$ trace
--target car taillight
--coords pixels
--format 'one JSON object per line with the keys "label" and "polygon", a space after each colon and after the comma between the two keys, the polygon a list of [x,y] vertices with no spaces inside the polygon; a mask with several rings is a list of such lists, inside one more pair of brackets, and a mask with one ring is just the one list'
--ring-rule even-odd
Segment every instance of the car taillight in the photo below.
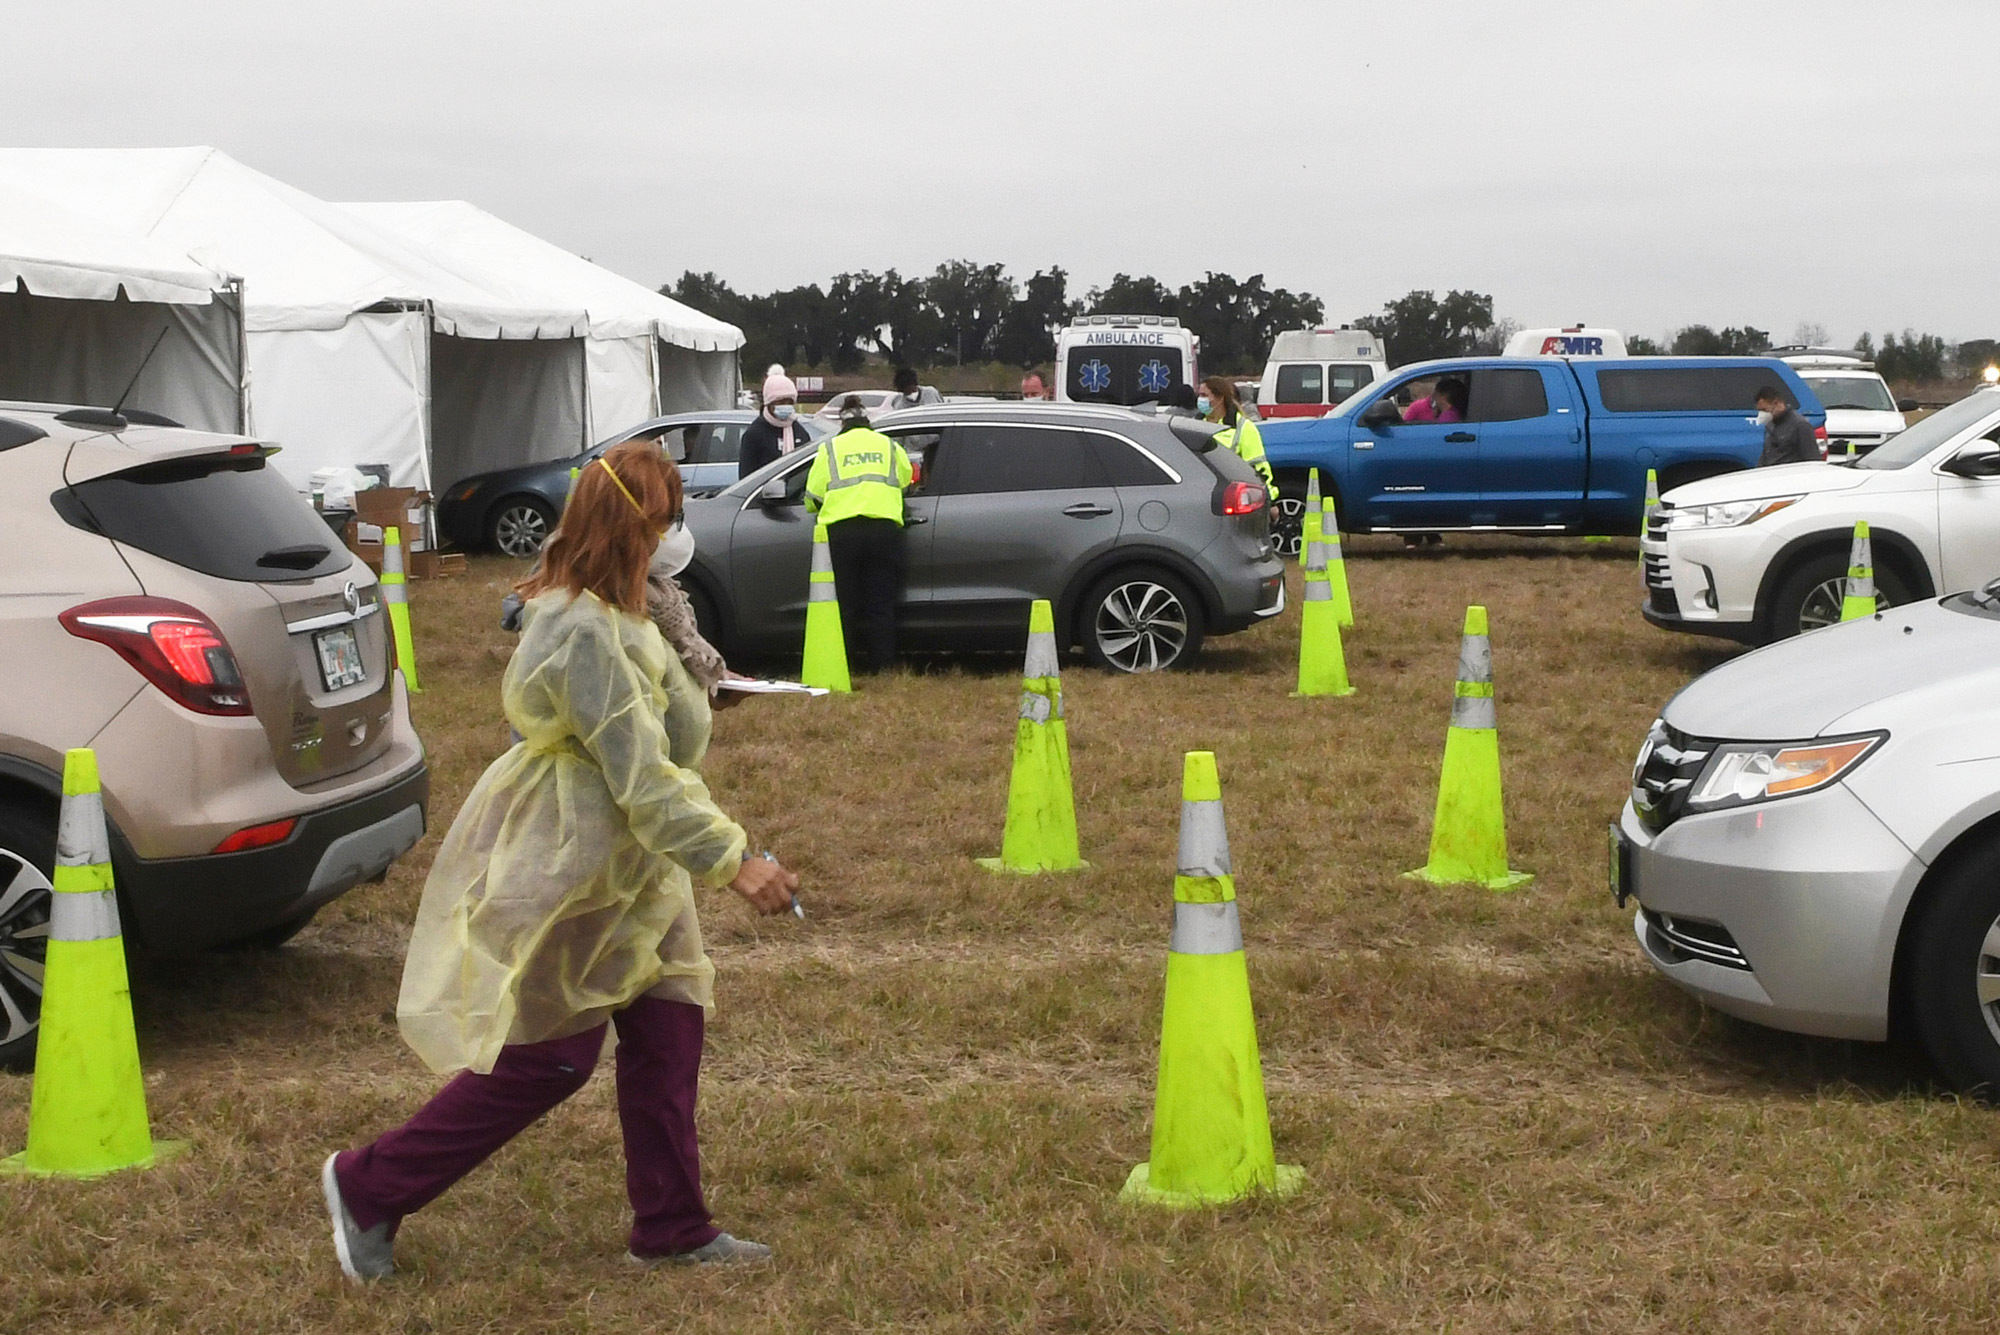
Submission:
{"label": "car taillight", "polygon": [[219,629],[201,612],[177,601],[150,597],[118,597],[81,605],[60,613],[58,620],[71,635],[105,644],[130,662],[147,680],[177,702],[194,711],[212,715],[248,715],[253,712],[238,665]]}
{"label": "car taillight", "polygon": [[220,842],[212,852],[219,854],[231,853],[280,844],[290,837],[297,823],[296,817],[245,828],[234,833]]}
{"label": "car taillight", "polygon": [[1268,498],[1265,489],[1259,484],[1232,481],[1225,489],[1222,504],[1222,513],[1226,516],[1238,516],[1252,514],[1265,506]]}

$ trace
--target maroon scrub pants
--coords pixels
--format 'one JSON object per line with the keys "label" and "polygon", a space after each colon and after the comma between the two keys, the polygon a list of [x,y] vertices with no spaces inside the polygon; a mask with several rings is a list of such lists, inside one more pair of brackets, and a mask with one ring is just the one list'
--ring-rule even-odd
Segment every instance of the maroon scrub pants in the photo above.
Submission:
{"label": "maroon scrub pants", "polygon": [[[388,1220],[392,1226],[432,1201],[532,1123],[584,1085],[602,1049],[605,1025],[569,1037],[503,1048],[490,1074],[460,1073],[406,1123],[363,1148],[340,1153],[334,1165],[342,1196],[356,1224],[364,1230]],[[627,1191],[635,1215],[628,1245],[643,1258],[699,1249],[718,1235],[702,1197],[694,1116],[705,1012],[697,1005],[643,997],[616,1015],[616,1090],[627,1165]]]}

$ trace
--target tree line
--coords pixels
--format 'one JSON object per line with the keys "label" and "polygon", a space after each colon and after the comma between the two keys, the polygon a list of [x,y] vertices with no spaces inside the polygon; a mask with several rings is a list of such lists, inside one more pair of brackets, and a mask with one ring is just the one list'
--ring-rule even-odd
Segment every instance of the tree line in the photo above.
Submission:
{"label": "tree line", "polygon": [[1202,339],[1202,366],[1229,375],[1260,369],[1278,332],[1316,325],[1325,311],[1315,296],[1267,286],[1262,273],[1243,279],[1215,272],[1175,289],[1153,277],[1118,274],[1108,283],[1072,299],[1068,272],[1056,265],[1016,280],[1003,265],[952,260],[926,276],[906,277],[895,271],[841,273],[828,280],[759,295],[739,293],[713,272],[684,272],[678,281],[660,289],[664,294],[741,327],[747,338],[741,361],[749,376],[771,363],[824,367],[840,375],[858,372],[872,354],[892,363],[922,368],[996,361],[1029,369],[1053,362],[1058,331],[1077,316],[1103,313],[1175,316]]}

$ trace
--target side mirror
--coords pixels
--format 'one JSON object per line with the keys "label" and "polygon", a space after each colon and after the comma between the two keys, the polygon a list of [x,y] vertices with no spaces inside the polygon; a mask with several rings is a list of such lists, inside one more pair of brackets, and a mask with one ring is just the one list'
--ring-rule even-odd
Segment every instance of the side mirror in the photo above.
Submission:
{"label": "side mirror", "polygon": [[1942,465],[1942,471],[1965,478],[1978,479],[2000,477],[2000,444],[1990,439],[1982,439],[1968,445]]}
{"label": "side mirror", "polygon": [[785,478],[775,478],[763,485],[757,496],[759,504],[765,506],[781,505],[787,500],[787,490]]}
{"label": "side mirror", "polygon": [[1376,400],[1362,410],[1359,420],[1362,425],[1372,428],[1396,424],[1402,421],[1401,413],[1389,398],[1385,397]]}
{"label": "side mirror", "polygon": [[1918,411],[1920,407],[1917,399],[1906,397],[1896,400],[1895,407],[1898,412],[1906,414]]}

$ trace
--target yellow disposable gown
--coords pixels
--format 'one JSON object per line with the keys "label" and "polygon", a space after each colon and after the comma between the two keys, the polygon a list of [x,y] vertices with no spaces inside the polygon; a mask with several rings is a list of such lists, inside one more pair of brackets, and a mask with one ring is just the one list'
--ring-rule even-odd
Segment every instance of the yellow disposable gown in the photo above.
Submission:
{"label": "yellow disposable gown", "polygon": [[646,992],[711,1007],[713,968],[702,948],[690,877],[712,887],[733,881],[743,859],[746,835],[716,807],[696,770],[708,746],[711,718],[706,692],[692,682],[651,621],[623,613],[591,595],[553,591],[526,604],[522,637],[503,677],[503,712],[522,739],[486,769],[454,820],[427,879],[409,949],[398,1006],[400,1031],[420,1057],[439,1074],[490,1071],[503,1045],[541,1041],[585,1031]]}

